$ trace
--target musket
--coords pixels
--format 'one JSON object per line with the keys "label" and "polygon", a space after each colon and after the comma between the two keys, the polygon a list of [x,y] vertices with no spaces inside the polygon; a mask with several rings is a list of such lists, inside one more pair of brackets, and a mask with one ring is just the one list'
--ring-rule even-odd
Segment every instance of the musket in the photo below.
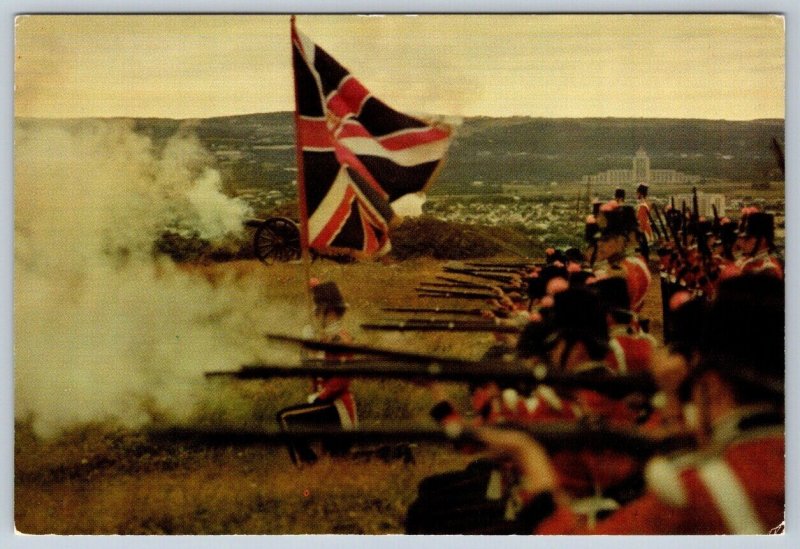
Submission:
{"label": "musket", "polygon": [[450,288],[454,289],[458,288],[463,289],[491,290],[496,287],[505,292],[522,291],[522,288],[505,285],[496,285],[472,283],[459,281],[451,282],[428,282],[424,281],[419,283],[422,286],[434,288]]}
{"label": "musket", "polygon": [[435,288],[444,288],[477,289],[488,289],[492,286],[484,285],[476,285],[465,283],[443,282],[429,282],[423,281],[418,284],[421,286]]}
{"label": "musket", "polygon": [[713,227],[716,234],[719,230],[720,226],[720,219],[716,205],[717,204],[712,204],[713,218]]}
{"label": "musket", "polygon": [[472,268],[476,270],[485,272],[503,274],[501,273],[518,274],[523,274],[524,270],[523,268],[514,267],[496,266],[483,265],[477,264],[467,263],[464,265],[468,268]]}
{"label": "musket", "polygon": [[685,248],[682,243],[678,233],[680,221],[675,218],[680,215],[674,208],[669,211],[671,219],[667,218],[666,213],[665,216],[667,226],[670,232],[676,248],[683,259],[686,259],[687,254]]}
{"label": "musket", "polygon": [[469,286],[474,288],[485,289],[489,289],[494,287],[493,285],[489,284],[470,281],[456,278],[437,275],[435,279],[441,280],[455,284],[461,284]]}
{"label": "musket", "polygon": [[363,323],[360,325],[362,329],[376,331],[422,331],[431,332],[435,331],[454,332],[477,332],[510,333],[521,333],[521,328],[514,326],[507,326],[495,324],[494,322],[432,321],[417,322],[412,320],[404,320],[402,321],[390,321]]}
{"label": "musket", "polygon": [[476,361],[463,359],[453,357],[408,351],[403,351],[358,344],[352,344],[337,342],[326,342],[318,340],[280,334],[266,333],[265,337],[271,340],[299,345],[307,349],[318,351],[325,351],[340,355],[358,354],[379,356],[400,361],[410,361],[420,363],[440,363],[472,365]]}
{"label": "musket", "polygon": [[381,311],[388,312],[419,313],[446,314],[472,316],[482,316],[484,312],[490,309],[480,309],[476,308],[472,309],[448,308],[431,307],[427,308],[400,307],[387,307],[381,309]]}
{"label": "musket", "polygon": [[543,266],[543,263],[531,262],[466,262],[465,265],[476,267],[485,267],[490,268],[494,267],[501,268],[524,269],[532,267]]}
{"label": "musket", "polygon": [[688,237],[686,213],[687,213],[687,208],[685,200],[682,203],[682,210],[681,225],[683,244],[684,248],[688,246]]}
{"label": "musket", "polygon": [[588,389],[617,399],[635,393],[654,394],[657,389],[652,377],[647,373],[614,375],[603,372],[594,374],[580,373],[550,373],[543,367],[531,368],[515,362],[508,363],[500,360],[488,361],[435,362],[426,364],[368,359],[357,359],[343,362],[307,361],[301,366],[291,366],[272,364],[255,364],[243,365],[237,370],[224,370],[208,371],[204,373],[206,379],[223,378],[242,380],[261,380],[277,378],[341,377],[352,378],[410,380],[416,382],[427,380],[466,383],[477,385],[493,382],[502,387],[515,387],[529,389],[541,385],[565,389]]}
{"label": "musket", "polygon": [[[152,441],[164,443],[192,443],[208,446],[281,445],[298,440],[317,440],[333,438],[350,443],[419,442],[435,444],[466,444],[482,447],[479,429],[463,424],[452,424],[445,429],[403,421],[392,421],[373,427],[364,427],[354,430],[321,427],[311,428],[296,427],[289,431],[218,428],[183,426],[147,430],[146,435]],[[654,454],[667,453],[696,447],[696,438],[686,431],[658,433],[640,428],[622,428],[588,422],[568,422],[554,421],[528,425],[512,424],[499,425],[494,428],[512,429],[526,433],[549,450],[610,449],[630,455],[646,457]]]}
{"label": "musket", "polygon": [[432,288],[416,288],[419,297],[433,297],[450,298],[473,299],[479,299],[483,300],[492,299],[499,299],[498,295],[491,293],[472,292],[452,290],[439,290]]}
{"label": "musket", "polygon": [[[447,379],[468,381],[476,379],[517,382],[522,381],[540,383],[562,387],[580,387],[591,388],[600,392],[640,392],[652,393],[658,390],[651,375],[647,374],[610,375],[602,372],[562,373],[548,372],[546,367],[535,367],[519,362],[508,362],[504,360],[483,360],[479,361],[429,354],[378,348],[373,346],[339,343],[332,343],[268,333],[267,337],[274,340],[295,343],[312,350],[329,352],[337,354],[362,354],[378,356],[394,360],[389,364],[382,360],[381,376],[386,377],[390,372],[384,368],[392,367],[392,376],[406,376],[417,378],[433,375],[442,376]],[[330,376],[334,372],[342,376],[342,368],[360,368],[364,376],[371,369],[366,361],[354,366],[349,362],[331,364],[320,361],[313,368],[328,368],[320,371]],[[287,373],[305,371],[307,376],[309,371],[291,367]],[[415,362],[410,365],[404,362]],[[228,371],[227,375],[234,375]]]}
{"label": "musket", "polygon": [[513,280],[513,276],[509,275],[494,274],[468,269],[461,269],[449,267],[442,267],[445,272],[464,274],[471,276],[488,280],[503,282],[509,282]]}
{"label": "musket", "polygon": [[666,224],[659,209],[656,204],[653,204],[653,209],[655,213],[656,218],[659,223],[661,227],[661,231],[666,241],[670,241],[670,237],[669,232],[666,227]]}
{"label": "musket", "polygon": [[464,319],[433,317],[411,317],[409,318],[393,318],[379,319],[372,322],[384,322],[410,324],[448,325],[454,325],[490,327],[498,326],[494,318],[472,319]]}
{"label": "musket", "polygon": [[658,239],[660,240],[662,239],[662,235],[656,222],[655,221],[653,216],[649,208],[648,207],[647,212],[647,213],[649,220],[651,226],[655,232]]}

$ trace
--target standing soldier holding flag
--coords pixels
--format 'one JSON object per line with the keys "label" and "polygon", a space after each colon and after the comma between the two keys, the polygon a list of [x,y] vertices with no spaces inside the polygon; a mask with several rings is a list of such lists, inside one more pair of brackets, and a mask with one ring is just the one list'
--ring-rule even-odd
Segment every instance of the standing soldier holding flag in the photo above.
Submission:
{"label": "standing soldier holding flag", "polygon": [[[332,255],[347,255],[358,258],[385,254],[390,250],[389,229],[400,221],[390,204],[406,194],[422,192],[431,184],[442,165],[451,137],[451,129],[443,124],[431,124],[393,109],[377,98],[330,55],[297,29],[292,15],[291,37],[295,95],[296,156],[298,167],[298,191],[301,243],[307,278],[311,278],[309,249]],[[314,379],[314,392],[306,403],[281,410],[276,417],[282,429],[289,430],[294,426],[339,426],[350,431],[357,426],[355,402],[349,388],[349,378]],[[348,343],[353,340],[340,323],[347,307],[336,283],[328,282],[312,286],[315,319],[323,341]],[[289,448],[293,461],[314,462],[318,457],[306,442],[294,441]],[[324,445],[331,453],[341,454],[349,449],[339,441],[327,440]],[[325,353],[325,361],[341,361],[350,357]]]}

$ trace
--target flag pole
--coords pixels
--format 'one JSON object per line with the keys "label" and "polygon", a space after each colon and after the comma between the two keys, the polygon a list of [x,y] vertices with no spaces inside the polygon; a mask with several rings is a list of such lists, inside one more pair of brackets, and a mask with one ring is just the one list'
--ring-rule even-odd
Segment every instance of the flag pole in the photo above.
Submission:
{"label": "flag pole", "polygon": [[297,183],[298,205],[301,251],[301,261],[303,265],[304,278],[303,282],[308,316],[310,323],[314,326],[314,308],[310,285],[311,275],[311,258],[309,246],[308,214],[307,208],[303,156],[303,152],[300,137],[300,119],[298,110],[299,100],[299,94],[294,56],[294,46],[302,48],[295,27],[296,16],[292,14],[290,19],[292,54],[292,63],[295,103],[294,113],[295,135],[295,147],[297,171]]}

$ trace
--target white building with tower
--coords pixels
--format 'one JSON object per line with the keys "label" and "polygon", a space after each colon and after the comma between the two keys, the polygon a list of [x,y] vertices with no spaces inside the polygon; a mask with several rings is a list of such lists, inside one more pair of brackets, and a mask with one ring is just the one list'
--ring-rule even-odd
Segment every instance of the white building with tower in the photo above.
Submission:
{"label": "white building with tower", "polygon": [[617,185],[637,185],[641,183],[651,184],[666,184],[695,183],[701,180],[700,176],[687,174],[675,170],[663,169],[650,169],[650,159],[644,148],[640,147],[636,152],[632,160],[632,169],[616,169],[608,170],[592,175],[583,175],[582,182],[586,185],[604,184]]}

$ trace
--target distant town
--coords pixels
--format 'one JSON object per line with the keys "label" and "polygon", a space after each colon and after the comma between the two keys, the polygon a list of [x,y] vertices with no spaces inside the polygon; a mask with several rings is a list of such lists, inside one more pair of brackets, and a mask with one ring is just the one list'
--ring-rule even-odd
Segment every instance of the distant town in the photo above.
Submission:
{"label": "distant town", "polygon": [[[591,175],[584,175],[579,183],[540,185],[503,184],[491,192],[482,192],[486,186],[482,181],[475,181],[467,187],[467,192],[446,195],[432,194],[426,198],[421,212],[443,220],[469,224],[513,227],[544,242],[566,246],[579,244],[581,220],[591,211],[591,202],[611,199],[615,188],[626,189],[629,202],[636,202],[635,189],[639,183],[647,183],[651,190],[650,201],[662,209],[670,206],[692,208],[694,198],[690,188],[703,184],[701,176],[668,169],[651,169],[649,156],[642,146],[630,158],[631,168],[612,169]],[[717,192],[697,191],[698,214],[711,219],[716,211],[719,216],[737,218],[742,207],[749,205],[756,205],[775,214],[778,228],[778,241],[782,240],[784,220],[784,201],[782,195],[770,198],[757,191],[770,188],[770,184],[755,184],[751,194]],[[278,190],[261,187],[239,189],[235,194],[250,203],[255,211],[267,212],[296,201],[296,181],[289,188]],[[725,188],[725,182],[715,182],[714,189]],[[783,183],[774,182],[781,190]],[[742,187],[741,183],[735,186],[738,190]]]}

